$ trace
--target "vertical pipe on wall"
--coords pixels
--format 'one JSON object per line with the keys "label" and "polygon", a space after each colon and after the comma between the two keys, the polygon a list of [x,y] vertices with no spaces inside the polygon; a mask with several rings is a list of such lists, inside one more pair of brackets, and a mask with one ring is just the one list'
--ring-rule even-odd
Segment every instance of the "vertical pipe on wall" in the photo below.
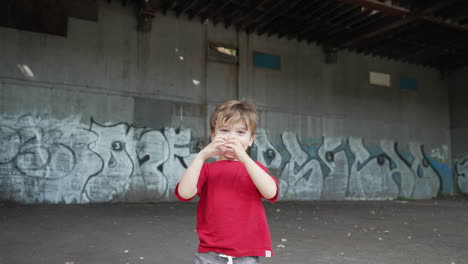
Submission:
{"label": "vertical pipe on wall", "polygon": [[239,100],[240,100],[240,61],[240,36],[239,38],[240,31],[236,31],[237,49],[237,58],[238,58],[236,66],[236,79],[235,77],[236,82],[235,86],[236,92],[236,99]]}
{"label": "vertical pipe on wall", "polygon": [[204,36],[202,48],[203,48],[204,56],[202,56],[203,61],[202,64],[202,68],[204,72],[202,73],[203,79],[200,83],[201,83],[202,94],[203,96],[201,110],[201,116],[204,116],[205,120],[205,124],[201,132],[201,137],[204,137],[209,135],[209,124],[208,101],[208,88],[207,84],[208,76],[208,68],[207,70],[208,64],[208,45],[207,41],[208,39],[208,26],[210,26],[206,23],[202,23],[204,24]]}

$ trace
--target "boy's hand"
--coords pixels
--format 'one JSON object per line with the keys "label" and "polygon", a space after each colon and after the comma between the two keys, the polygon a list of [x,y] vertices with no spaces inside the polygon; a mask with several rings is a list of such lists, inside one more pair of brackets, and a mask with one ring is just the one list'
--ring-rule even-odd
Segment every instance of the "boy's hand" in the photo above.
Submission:
{"label": "boy's hand", "polygon": [[204,160],[208,159],[212,157],[220,155],[221,150],[222,146],[226,143],[226,139],[223,137],[219,135],[215,137],[212,142],[199,152],[199,154],[202,158]]}
{"label": "boy's hand", "polygon": [[229,149],[229,154],[234,155],[236,159],[242,162],[244,162],[249,156],[246,151],[242,145],[239,140],[234,139],[230,139],[226,141],[227,142],[223,145]]}

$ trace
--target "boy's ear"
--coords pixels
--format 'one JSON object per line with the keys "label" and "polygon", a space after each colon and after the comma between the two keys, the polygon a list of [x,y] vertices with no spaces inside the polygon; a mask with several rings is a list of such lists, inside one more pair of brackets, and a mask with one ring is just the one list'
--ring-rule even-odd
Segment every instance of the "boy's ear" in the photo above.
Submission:
{"label": "boy's ear", "polygon": [[255,135],[252,135],[250,140],[249,143],[249,147],[252,147],[253,143],[255,139]]}

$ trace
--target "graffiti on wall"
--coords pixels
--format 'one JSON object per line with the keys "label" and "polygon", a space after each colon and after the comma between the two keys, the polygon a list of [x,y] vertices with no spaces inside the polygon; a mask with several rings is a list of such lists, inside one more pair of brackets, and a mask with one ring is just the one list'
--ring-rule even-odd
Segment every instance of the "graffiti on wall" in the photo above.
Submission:
{"label": "graffiti on wall", "polygon": [[320,199],[322,189],[323,179],[320,167],[320,163],[315,159],[310,159],[308,154],[301,146],[295,133],[291,132],[286,132],[281,135],[282,142],[290,155],[290,160],[283,167],[279,178],[280,180],[280,190],[282,190],[282,199],[286,199],[315,200]]}
{"label": "graffiti on wall", "polygon": [[464,194],[468,194],[468,158],[464,158],[455,162],[455,167],[456,181],[458,185],[459,190]]}
{"label": "graffiti on wall", "polygon": [[99,156],[88,146],[97,140],[98,134],[82,129],[78,124],[79,117],[66,119],[60,121],[38,118],[31,115],[24,115],[17,118],[2,119],[0,125],[0,193],[3,199],[8,199],[27,202],[55,202],[76,203],[80,201],[83,187],[88,177],[96,174],[102,163]]}
{"label": "graffiti on wall", "polygon": [[[125,122],[101,124],[92,119],[87,126],[80,123],[81,117],[77,116],[59,120],[29,114],[16,117],[0,117],[0,198],[29,203],[41,202],[58,203],[79,203],[116,201],[173,200],[174,189],[183,172],[194,158],[200,142],[194,142],[190,129],[165,128],[161,130],[135,127]],[[400,196],[418,199],[434,197],[440,192],[444,177],[438,169],[443,162],[438,163],[444,156],[433,150],[428,157],[422,144],[413,143],[403,147],[396,142],[382,139],[378,145],[367,146],[363,138],[347,137],[324,137],[305,143],[307,139],[300,139],[293,131],[282,132],[279,144],[272,143],[266,130],[258,129],[252,157],[268,167],[280,181],[280,197],[284,200],[306,200],[381,199],[394,199]],[[467,177],[468,164],[466,160],[456,165],[459,187],[466,192],[468,188]]]}
{"label": "graffiti on wall", "polygon": [[182,173],[195,154],[190,152],[191,133],[190,129],[182,130],[167,128],[163,131],[143,128],[136,128],[126,123],[100,124],[91,118],[89,128],[79,124],[80,116],[60,121],[25,115],[17,118],[2,119],[0,125],[0,198],[30,203],[37,202],[66,203],[105,202],[115,200],[150,200],[171,199],[174,186]]}
{"label": "graffiti on wall", "polygon": [[[440,191],[441,179],[439,173],[430,162],[421,144],[412,143],[408,145],[408,150],[400,149],[397,143],[387,140],[381,140],[380,145],[370,148],[365,145],[363,138],[338,138],[324,137],[312,153],[303,149],[296,135],[292,132],[282,133],[283,143],[291,157],[284,165],[280,178],[283,199],[324,199],[328,200],[357,199],[394,199],[398,197],[402,197],[419,199],[435,197]],[[308,185],[320,186],[320,188],[313,188]],[[312,183],[307,181],[312,178]]]}
{"label": "graffiti on wall", "polygon": [[342,175],[348,175],[350,171],[347,153],[345,148],[346,144],[345,139],[341,137],[334,138],[328,137],[324,137],[322,143],[318,149],[317,153],[322,165],[323,181],[322,195],[320,199],[331,200],[343,200],[347,195],[348,181],[348,177],[342,177]]}

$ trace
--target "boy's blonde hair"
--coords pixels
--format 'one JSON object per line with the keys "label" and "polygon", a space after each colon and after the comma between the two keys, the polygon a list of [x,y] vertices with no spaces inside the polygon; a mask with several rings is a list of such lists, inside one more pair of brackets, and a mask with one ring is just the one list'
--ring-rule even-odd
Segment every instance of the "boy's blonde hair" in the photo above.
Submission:
{"label": "boy's blonde hair", "polygon": [[211,116],[210,121],[210,130],[211,134],[214,134],[217,125],[222,124],[227,124],[242,121],[250,132],[253,137],[255,135],[258,118],[256,110],[253,104],[246,101],[232,100],[224,103],[218,106],[214,111]]}

